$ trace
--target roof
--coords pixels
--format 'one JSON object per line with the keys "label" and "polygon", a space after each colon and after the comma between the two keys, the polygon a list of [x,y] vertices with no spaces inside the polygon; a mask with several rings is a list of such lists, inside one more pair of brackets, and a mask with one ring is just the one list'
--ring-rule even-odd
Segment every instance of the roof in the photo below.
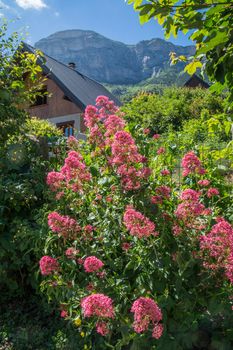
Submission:
{"label": "roof", "polygon": [[205,81],[195,74],[193,74],[186,82],[184,85],[186,87],[199,87],[208,88],[210,87],[208,83],[205,82]]}
{"label": "roof", "polygon": [[[84,110],[87,105],[95,105],[95,101],[98,96],[103,95],[108,97],[115,102],[116,105],[120,106],[121,102],[102,85],[94,80],[82,74],[78,71],[70,67],[43,53],[43,57],[39,57],[37,63],[42,69],[44,74],[51,78],[61,89],[68,98],[82,109]],[[23,45],[22,50],[28,52],[35,53],[36,49],[29,45],[23,42],[22,45]]]}

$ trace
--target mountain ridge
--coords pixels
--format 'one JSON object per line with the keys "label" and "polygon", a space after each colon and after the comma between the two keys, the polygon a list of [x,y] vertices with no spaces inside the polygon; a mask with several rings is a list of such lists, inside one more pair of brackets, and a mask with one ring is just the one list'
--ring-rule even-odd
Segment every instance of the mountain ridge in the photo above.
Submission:
{"label": "mountain ridge", "polygon": [[[38,41],[34,46],[46,54],[66,64],[70,62],[74,62],[80,72],[102,83],[115,84],[136,84],[144,80],[155,76],[169,68],[169,53],[173,51],[180,55],[192,55],[195,50],[194,46],[186,46],[176,45],[159,38],[153,38],[150,40],[143,40],[135,44],[126,44],[122,42],[113,40],[93,31],[89,30],[70,29],[54,33]],[[182,70],[183,66],[181,63],[172,68],[174,76]]]}

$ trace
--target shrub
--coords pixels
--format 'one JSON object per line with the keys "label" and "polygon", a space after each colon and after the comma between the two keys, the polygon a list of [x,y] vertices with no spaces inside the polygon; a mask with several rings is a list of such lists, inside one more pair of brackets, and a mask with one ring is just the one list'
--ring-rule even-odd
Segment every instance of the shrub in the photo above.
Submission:
{"label": "shrub", "polygon": [[60,137],[60,132],[47,122],[33,121],[33,127],[30,131],[30,122],[21,125],[18,131],[0,146],[0,151],[3,155],[1,159],[0,192],[1,211],[0,232],[0,288],[2,296],[11,297],[22,293],[30,286],[36,287],[36,272],[35,263],[38,259],[43,242],[43,233],[37,221],[42,213],[40,213],[41,208],[48,202],[47,191],[45,184],[45,176],[47,169],[54,165],[52,161],[48,159],[48,148],[44,154],[40,140],[35,133],[35,124],[37,127],[37,131],[40,136],[48,139],[46,135],[42,131],[44,127],[46,134],[50,129],[50,134],[54,137]]}
{"label": "shrub", "polygon": [[[58,171],[48,175],[48,184],[57,199],[51,208],[53,212],[49,214],[49,231],[43,254],[56,262],[56,269],[44,278],[41,287],[43,292],[60,304],[62,316],[76,324],[84,340],[78,345],[93,349],[199,349],[204,348],[219,349],[219,344],[226,349],[232,347],[232,289],[231,280],[232,246],[231,242],[233,231],[227,213],[230,197],[228,190],[220,180],[212,175],[209,159],[190,151],[186,155],[183,149],[174,150],[166,144],[162,145],[160,137],[149,138],[147,133],[137,135],[137,143],[130,133],[117,108],[106,97],[98,97],[96,106],[88,106],[85,115],[85,122],[89,129],[88,143],[73,142],[64,163]],[[176,175],[177,153],[182,157],[183,174],[179,182]]]}
{"label": "shrub", "polygon": [[125,118],[131,125],[139,125],[144,128],[149,128],[154,133],[162,133],[166,132],[170,129],[179,130],[184,122],[190,119],[199,119],[205,112],[205,119],[214,114],[224,113],[224,101],[221,97],[215,96],[208,90],[200,89],[199,88],[195,89],[170,87],[172,88],[165,88],[161,94],[142,94],[136,97],[129,103],[122,107],[122,110],[125,114]]}
{"label": "shrub", "polygon": [[35,284],[35,262],[38,258],[36,254],[40,251],[39,247],[42,242],[40,229],[36,222],[39,210],[46,201],[44,180],[45,174],[52,162],[48,160],[48,149],[42,149],[42,141],[47,134],[56,138],[60,136],[59,132],[47,122],[42,122],[35,119],[29,120],[27,115],[22,106],[33,101],[36,89],[40,89],[43,79],[38,76],[42,69],[36,65],[37,56],[22,51],[19,44],[20,38],[16,32],[10,35],[5,21],[0,28],[0,45],[1,49],[0,62],[0,131],[0,220],[0,287],[1,297],[10,297],[22,293],[22,289]]}

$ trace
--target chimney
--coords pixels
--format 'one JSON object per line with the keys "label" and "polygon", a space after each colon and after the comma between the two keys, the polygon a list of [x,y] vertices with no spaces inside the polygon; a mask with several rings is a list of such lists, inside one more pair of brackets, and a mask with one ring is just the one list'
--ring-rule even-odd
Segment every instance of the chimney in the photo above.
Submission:
{"label": "chimney", "polygon": [[76,68],[76,64],[73,62],[69,62],[68,65],[68,67],[75,70]]}

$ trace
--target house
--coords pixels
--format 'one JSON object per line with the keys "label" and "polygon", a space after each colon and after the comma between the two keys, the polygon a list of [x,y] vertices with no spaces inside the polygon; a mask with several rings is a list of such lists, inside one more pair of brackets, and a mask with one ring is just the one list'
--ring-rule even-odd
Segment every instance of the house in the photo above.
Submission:
{"label": "house", "polygon": [[205,81],[195,74],[193,74],[186,82],[184,85],[184,87],[189,87],[194,88],[198,87],[208,89],[210,87],[208,83],[205,82]]}
{"label": "house", "polygon": [[[43,57],[38,58],[37,64],[42,68],[42,74],[47,78],[44,86],[42,92],[47,93],[43,96],[39,96],[36,100],[34,104],[27,109],[30,115],[43,119],[47,119],[58,127],[61,128],[66,136],[73,135],[74,131],[76,137],[85,139],[85,127],[83,119],[83,114],[87,105],[91,104],[94,105],[97,97],[101,95],[105,95],[115,102],[119,106],[121,105],[120,101],[111,94],[104,86],[82,74],[76,69],[74,63],[66,65],[49,56],[43,54]],[[35,53],[35,49],[31,46],[23,42],[23,50],[31,53]]]}

